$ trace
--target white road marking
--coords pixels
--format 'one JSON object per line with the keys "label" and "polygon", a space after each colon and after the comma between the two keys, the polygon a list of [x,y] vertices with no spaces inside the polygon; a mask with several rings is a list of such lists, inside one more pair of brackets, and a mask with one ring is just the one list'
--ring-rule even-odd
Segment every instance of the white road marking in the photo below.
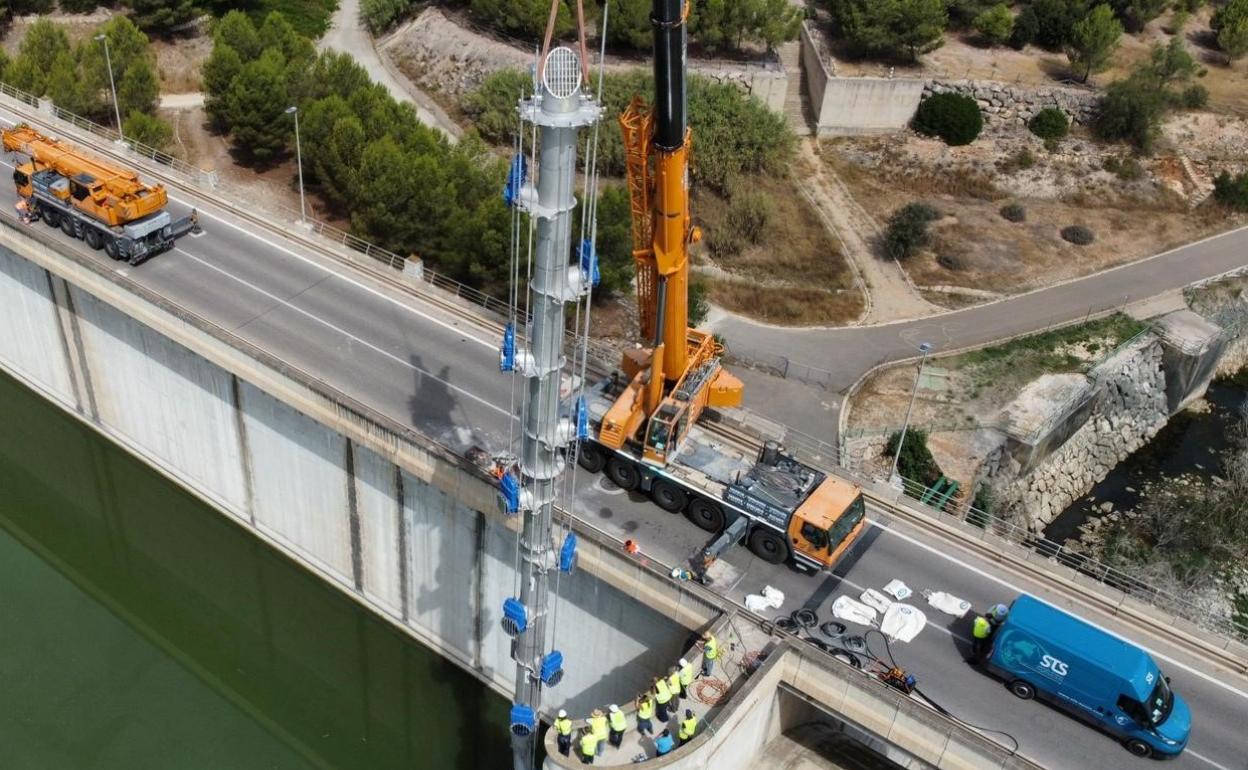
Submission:
{"label": "white road marking", "polygon": [[1184,749],[1184,754],[1191,756],[1210,765],[1218,770],[1230,770],[1232,769],[1189,749]]}
{"label": "white road marking", "polygon": [[343,329],[229,272],[176,246],[174,250],[216,272],[246,286],[269,299],[302,315],[373,351],[394,361],[407,368],[420,373],[422,377],[427,377],[437,381],[449,388],[501,414],[508,415],[506,410],[446,380],[442,379],[379,347],[350,333]]}
{"label": "white road marking", "polygon": [[[954,557],[934,547],[889,527],[878,523],[874,525],[909,543],[960,566],[964,569],[1019,593],[1028,593],[1027,591],[1005,580],[975,566]],[[1248,699],[1248,692],[1243,691],[1170,657],[1127,639],[1084,618],[1085,621],[1104,632],[1142,648],[1154,656],[1193,675],[1244,699]]]}

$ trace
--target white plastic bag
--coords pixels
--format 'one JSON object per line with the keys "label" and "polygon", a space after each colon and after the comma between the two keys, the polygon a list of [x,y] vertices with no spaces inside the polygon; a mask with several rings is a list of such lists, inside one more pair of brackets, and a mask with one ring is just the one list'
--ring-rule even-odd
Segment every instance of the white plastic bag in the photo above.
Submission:
{"label": "white plastic bag", "polygon": [[883,587],[883,591],[899,601],[903,601],[913,594],[911,590],[903,581],[897,579],[893,579]]}
{"label": "white plastic bag", "polygon": [[864,625],[874,625],[876,617],[876,611],[870,607],[856,601],[847,596],[840,596],[833,602],[832,609],[833,615],[839,619]]}
{"label": "white plastic bag", "polygon": [[785,600],[785,596],[783,592],[769,585],[762,590],[762,596],[766,598],[771,602],[771,606],[777,609],[781,607]]}
{"label": "white plastic bag", "polygon": [[926,615],[911,604],[894,603],[885,612],[879,629],[892,641],[911,642],[924,627],[926,623]]}
{"label": "white plastic bag", "polygon": [[935,591],[925,593],[928,604],[942,612],[959,618],[964,617],[971,607],[969,602],[942,591]]}

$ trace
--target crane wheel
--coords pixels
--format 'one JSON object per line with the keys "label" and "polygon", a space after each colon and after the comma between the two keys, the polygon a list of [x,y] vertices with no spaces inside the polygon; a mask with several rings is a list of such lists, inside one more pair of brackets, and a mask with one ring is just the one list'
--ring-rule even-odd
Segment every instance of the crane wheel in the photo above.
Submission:
{"label": "crane wheel", "polygon": [[638,470],[632,462],[618,456],[614,456],[607,461],[606,468],[606,473],[612,482],[625,491],[635,491],[640,483],[640,475]]}
{"label": "crane wheel", "polygon": [[60,224],[61,230],[68,236],[77,238],[74,220],[70,217],[62,217]]}
{"label": "crane wheel", "polygon": [[41,206],[40,209],[41,217],[47,226],[52,228],[59,227],[61,220],[61,216],[59,212],[49,207]]}
{"label": "crane wheel", "polygon": [[602,471],[606,464],[606,456],[603,450],[597,446],[587,442],[582,442],[579,448],[577,460],[580,467],[592,473],[598,473]]}
{"label": "crane wheel", "polygon": [[90,248],[99,251],[103,246],[103,238],[99,232],[93,228],[88,228],[84,234],[84,239]]}
{"label": "crane wheel", "polygon": [[103,247],[106,254],[110,259],[116,260],[120,258],[119,248],[115,239],[111,238],[106,238]]}
{"label": "crane wheel", "polygon": [[684,509],[688,501],[688,495],[673,483],[660,479],[655,481],[651,491],[651,496],[656,505],[665,510],[672,513],[679,513]]}
{"label": "crane wheel", "polygon": [[784,539],[780,534],[764,528],[758,528],[750,535],[748,543],[751,551],[762,560],[771,564],[779,564],[785,561],[789,555],[789,549]]}
{"label": "crane wheel", "polygon": [[701,498],[694,498],[690,503],[686,512],[686,516],[692,523],[708,532],[717,533],[723,530],[724,524],[724,514],[722,508],[715,503]]}

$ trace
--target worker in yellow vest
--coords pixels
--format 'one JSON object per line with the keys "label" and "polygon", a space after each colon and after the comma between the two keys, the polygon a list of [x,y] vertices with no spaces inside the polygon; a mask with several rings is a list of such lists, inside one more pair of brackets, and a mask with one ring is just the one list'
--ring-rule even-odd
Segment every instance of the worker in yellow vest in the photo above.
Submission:
{"label": "worker in yellow vest", "polygon": [[603,753],[609,732],[607,718],[601,709],[594,709],[588,721],[589,726],[596,740],[596,752],[599,756]]}
{"label": "worker in yellow vest", "polygon": [[565,756],[570,756],[570,752],[572,743],[572,721],[568,718],[566,710],[560,709],[555,720],[553,725],[557,735],[557,744],[559,752]]}
{"label": "worker in yellow vest", "polygon": [[667,679],[669,691],[672,695],[670,706],[671,711],[678,714],[680,709],[680,696],[681,690],[679,673],[677,667],[672,667],[669,672]]}
{"label": "worker in yellow vest", "polygon": [[627,728],[627,725],[625,716],[617,704],[611,704],[608,711],[609,733],[609,742],[612,747],[617,748],[621,746],[623,734]]}
{"label": "worker in yellow vest", "polygon": [[679,661],[679,673],[680,695],[683,698],[688,697],[688,689],[694,678],[694,671],[692,665],[686,659],[682,658]]}
{"label": "worker in yellow vest", "polygon": [[694,737],[696,733],[698,725],[698,718],[691,709],[686,709],[685,714],[685,718],[680,722],[678,735],[679,741],[679,745],[683,745]]}
{"label": "worker in yellow vest", "polygon": [[986,658],[990,648],[989,642],[993,631],[993,626],[987,616],[977,614],[972,623],[973,663],[980,663]]}
{"label": "worker in yellow vest", "polygon": [[598,741],[589,727],[582,729],[580,737],[580,756],[582,764],[588,764],[592,765],[598,749]]}
{"label": "worker in yellow vest", "polygon": [[718,658],[719,652],[718,641],[708,630],[702,637],[703,656],[702,669],[702,676],[710,676],[713,670],[715,660]]}
{"label": "worker in yellow vest", "polygon": [[644,692],[637,697],[636,702],[637,730],[640,735],[653,735],[653,720],[655,713],[655,704],[653,695],[648,692]]}
{"label": "worker in yellow vest", "polygon": [[653,687],[655,694],[655,699],[657,706],[657,718],[660,723],[667,723],[669,716],[668,709],[668,705],[671,700],[672,695],[665,677],[654,679]]}

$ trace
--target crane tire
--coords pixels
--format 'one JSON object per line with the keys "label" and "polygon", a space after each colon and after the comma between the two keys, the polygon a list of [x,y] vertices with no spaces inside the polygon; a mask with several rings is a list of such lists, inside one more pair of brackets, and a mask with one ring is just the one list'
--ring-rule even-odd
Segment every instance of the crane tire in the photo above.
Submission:
{"label": "crane tire", "polygon": [[607,459],[605,451],[593,444],[588,442],[582,442],[579,447],[577,461],[580,467],[591,473],[598,473],[602,471],[606,464]]}
{"label": "crane tire", "polygon": [[40,206],[41,217],[48,227],[55,228],[59,226],[61,221],[60,212],[48,206]]}
{"label": "crane tire", "polygon": [[686,511],[686,516],[692,523],[708,532],[717,533],[723,530],[725,523],[725,517],[722,509],[718,504],[695,496],[691,501]]}
{"label": "crane tire", "polygon": [[62,217],[60,224],[61,230],[67,235],[71,237],[77,237],[74,219],[70,217]]}
{"label": "crane tire", "polygon": [[663,479],[656,479],[651,489],[651,498],[660,508],[671,513],[678,513],[682,511],[688,502],[688,495],[676,485]]}
{"label": "crane tire", "polygon": [[789,556],[788,546],[783,537],[772,530],[760,527],[754,530],[749,537],[749,549],[763,561],[772,564],[779,564],[785,561]]}
{"label": "crane tire", "polygon": [[637,468],[632,462],[617,455],[610,458],[606,465],[606,473],[612,482],[625,491],[635,491],[640,483],[640,474]]}
{"label": "crane tire", "polygon": [[104,243],[103,247],[106,254],[110,259],[117,260],[120,258],[120,252],[116,240],[110,237],[106,237]]}
{"label": "crane tire", "polygon": [[103,238],[99,232],[93,228],[87,228],[84,234],[84,239],[90,248],[97,251],[103,247]]}

